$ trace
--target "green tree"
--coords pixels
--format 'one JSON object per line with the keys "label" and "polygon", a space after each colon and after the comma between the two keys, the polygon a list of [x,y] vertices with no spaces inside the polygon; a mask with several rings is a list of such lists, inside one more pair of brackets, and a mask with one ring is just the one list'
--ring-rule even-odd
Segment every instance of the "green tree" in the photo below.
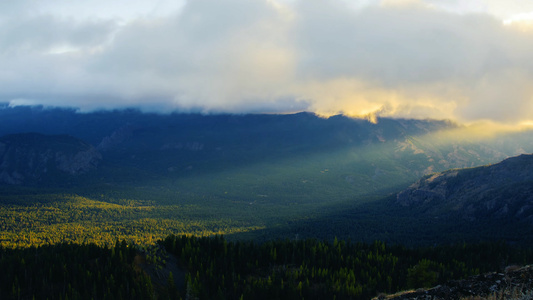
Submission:
{"label": "green tree", "polygon": [[409,287],[413,288],[417,288],[424,287],[426,288],[434,286],[437,282],[438,276],[438,272],[434,271],[433,267],[435,263],[427,259],[423,259],[418,262],[418,264],[408,269],[408,274],[407,279]]}

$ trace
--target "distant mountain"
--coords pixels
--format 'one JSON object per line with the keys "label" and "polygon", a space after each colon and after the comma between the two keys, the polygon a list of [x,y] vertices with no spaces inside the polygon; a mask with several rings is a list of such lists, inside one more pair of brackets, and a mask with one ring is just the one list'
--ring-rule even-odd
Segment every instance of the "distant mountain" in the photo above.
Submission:
{"label": "distant mountain", "polygon": [[[71,109],[32,107],[4,107],[0,108],[0,135],[34,132],[46,135],[68,135],[93,146],[102,156],[98,169],[78,184],[84,187],[95,185],[134,187],[142,186],[153,187],[160,192],[163,185],[171,191],[193,192],[195,196],[231,198],[246,201],[267,195],[270,201],[289,203],[294,199],[316,203],[350,199],[364,195],[383,195],[404,187],[424,175],[452,168],[470,167],[492,163],[520,153],[533,152],[533,132],[525,132],[494,140],[454,140],[440,132],[459,129],[460,125],[444,120],[417,120],[378,118],[377,123],[339,115],[325,119],[310,113],[275,115],[258,114],[232,115],[227,114],[211,115],[171,113],[167,114],[142,113],[136,110],[104,111],[81,113]],[[2,183],[26,183],[9,174]],[[26,173],[25,178],[43,178],[40,171],[35,174]]]}
{"label": "distant mountain", "polygon": [[101,156],[94,147],[76,138],[65,135],[46,135],[35,133],[22,133],[20,134],[13,134],[0,137],[0,182],[10,184],[29,184],[54,181],[65,175],[69,175],[73,176],[85,173],[95,169],[101,160]]}
{"label": "distant mountain", "polygon": [[[282,169],[295,164],[297,171],[276,170],[284,174],[294,174],[296,182],[319,182],[320,172],[335,174],[334,182],[349,188],[379,190],[383,184],[392,182],[379,180],[386,177],[405,178],[396,173],[408,173],[412,180],[431,170],[441,170],[450,165],[456,166],[454,157],[437,160],[445,165],[432,167],[428,157],[419,157],[420,150],[409,140],[445,129],[455,128],[457,125],[447,121],[379,119],[378,124],[362,119],[355,119],[339,115],[325,119],[310,113],[302,113],[282,115],[234,115],[166,114],[152,114],[131,110],[82,113],[67,109],[48,109],[40,107],[5,107],[0,110],[0,135],[33,132],[49,135],[67,134],[92,144],[102,155],[102,169],[97,177],[105,183],[144,183],[148,180],[180,178],[224,172],[263,164],[242,177],[251,179],[254,185],[265,180],[253,178],[273,173],[265,167],[280,165]],[[284,180],[283,185],[288,181],[279,175],[271,179]],[[485,162],[486,154],[480,154],[481,162]],[[495,159],[505,157],[505,154],[497,154]],[[263,186],[268,186],[272,182],[267,180]],[[380,156],[380,162],[373,161]],[[293,193],[287,190],[281,194]],[[235,181],[226,183],[233,186]],[[468,165],[479,163],[470,161]],[[406,154],[410,161],[403,158]],[[413,158],[410,153],[419,156]],[[369,160],[364,156],[373,156]],[[263,191],[257,194],[267,194]]]}
{"label": "distant mountain", "polygon": [[404,141],[406,137],[423,135],[446,128],[453,128],[454,124],[444,121],[399,120],[383,119],[377,124],[362,120],[339,116],[324,119],[308,112],[290,115],[213,115],[209,116],[191,115],[152,116],[140,114],[136,121],[124,123],[110,134],[102,138],[96,147],[103,153],[104,157],[124,165],[131,165],[156,172],[173,173],[178,174],[191,171],[207,172],[264,162],[274,163],[278,160],[297,159],[304,156],[320,153],[331,153],[348,148],[355,148]]}
{"label": "distant mountain", "polygon": [[[136,146],[132,151],[182,149],[195,148],[205,146],[202,150],[211,150],[246,151],[259,148],[271,151],[287,151],[286,147],[299,147],[295,150],[333,149],[348,145],[365,145],[385,142],[408,136],[418,136],[458,126],[448,121],[426,120],[400,120],[381,118],[377,124],[364,119],[355,119],[340,115],[327,118],[322,118],[310,113],[285,114],[278,115],[256,114],[235,115],[223,114],[216,115],[184,114],[177,113],[165,114],[143,113],[137,110],[103,111],[88,113],[79,113],[69,109],[33,107],[0,107],[0,135],[28,132],[36,132],[46,134],[67,134],[83,140],[106,152],[121,151],[121,147]],[[199,145],[190,146],[195,143]]]}

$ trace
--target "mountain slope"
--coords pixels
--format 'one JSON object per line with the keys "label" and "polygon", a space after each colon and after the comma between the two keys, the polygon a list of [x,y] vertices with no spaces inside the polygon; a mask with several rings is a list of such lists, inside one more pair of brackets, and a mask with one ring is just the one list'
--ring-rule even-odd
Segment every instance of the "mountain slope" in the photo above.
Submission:
{"label": "mountain slope", "polygon": [[373,201],[345,203],[336,207],[332,205],[324,208],[322,213],[290,223],[289,226],[264,231],[265,240],[270,236],[279,236],[290,238],[295,236],[331,239],[335,237],[367,242],[377,239],[393,244],[428,246],[439,244],[453,244],[466,242],[503,241],[526,245],[530,245],[533,238],[533,155],[519,155],[492,165],[463,169],[454,169],[425,176],[415,183],[400,192]]}
{"label": "mountain slope", "polygon": [[0,182],[10,184],[32,184],[38,182],[47,182],[58,179],[66,175],[77,175],[85,173],[96,168],[101,160],[101,156],[94,147],[76,138],[64,135],[46,135],[35,133],[26,133],[22,134],[13,134],[0,137]]}
{"label": "mountain slope", "polygon": [[523,155],[507,159],[497,164],[475,168],[451,170],[431,175],[427,175],[411,186],[397,195],[397,204],[406,207],[424,209],[426,214],[437,217],[458,216],[469,222],[485,222],[489,220],[517,224],[527,225],[524,230],[533,228],[533,155]]}

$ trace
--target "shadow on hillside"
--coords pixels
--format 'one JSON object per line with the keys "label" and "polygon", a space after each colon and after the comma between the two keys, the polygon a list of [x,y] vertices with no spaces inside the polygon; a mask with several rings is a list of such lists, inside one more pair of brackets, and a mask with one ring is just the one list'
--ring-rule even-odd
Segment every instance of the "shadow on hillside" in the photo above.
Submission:
{"label": "shadow on hillside", "polygon": [[423,209],[401,207],[396,202],[396,196],[394,195],[385,198],[351,207],[340,208],[335,211],[313,218],[287,222],[274,228],[269,228],[250,233],[241,233],[228,236],[228,239],[252,239],[259,242],[275,239],[286,239],[290,240],[312,238],[331,241],[335,238],[359,242],[370,243],[376,240],[380,240],[392,245],[396,244],[413,247],[456,244],[495,241],[505,241],[511,244],[530,245],[533,237],[533,230],[524,226],[524,224],[510,221],[506,223],[499,222],[492,220],[480,220],[473,222],[461,219],[452,215],[440,218],[424,215]]}

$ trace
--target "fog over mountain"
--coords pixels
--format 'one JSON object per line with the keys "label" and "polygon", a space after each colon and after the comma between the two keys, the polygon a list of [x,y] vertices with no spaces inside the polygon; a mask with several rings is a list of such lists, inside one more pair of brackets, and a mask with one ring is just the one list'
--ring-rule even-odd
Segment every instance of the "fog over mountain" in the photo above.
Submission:
{"label": "fog over mountain", "polygon": [[308,111],[326,115],[342,113],[354,116],[372,115],[386,117],[453,119],[463,122],[486,120],[515,124],[532,121],[531,96],[533,38],[530,24],[533,5],[527,0],[508,2],[491,0],[475,1],[399,0],[341,1],[256,0],[188,1],[118,1],[87,4],[56,0],[42,4],[24,0],[0,4],[0,63],[3,67],[0,73],[0,100],[11,105],[34,104],[75,107],[84,111],[130,107],[137,107],[147,111],[169,112],[238,113],[259,112],[263,113]]}

